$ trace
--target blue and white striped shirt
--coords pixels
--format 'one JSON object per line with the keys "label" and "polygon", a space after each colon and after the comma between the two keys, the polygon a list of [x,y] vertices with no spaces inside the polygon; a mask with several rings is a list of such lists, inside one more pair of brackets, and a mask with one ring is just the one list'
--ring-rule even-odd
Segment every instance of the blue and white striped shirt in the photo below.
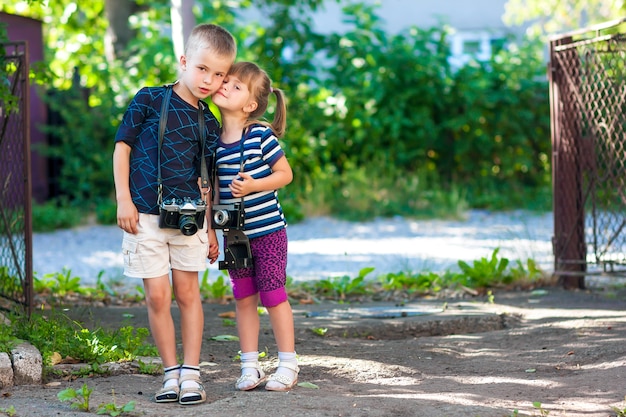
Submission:
{"label": "blue and white striped shirt", "polygon": [[[258,124],[249,127],[243,142],[244,166],[243,171],[256,179],[269,176],[272,172],[271,168],[274,164],[284,153],[273,131],[268,127]],[[260,237],[282,229],[288,227],[277,194],[277,190],[252,193],[244,197],[245,220],[244,233],[250,238]],[[219,196],[220,204],[231,204],[241,202],[241,198],[234,198],[228,186],[241,170],[241,141],[225,144],[219,140],[217,150],[217,172],[219,180]]]}

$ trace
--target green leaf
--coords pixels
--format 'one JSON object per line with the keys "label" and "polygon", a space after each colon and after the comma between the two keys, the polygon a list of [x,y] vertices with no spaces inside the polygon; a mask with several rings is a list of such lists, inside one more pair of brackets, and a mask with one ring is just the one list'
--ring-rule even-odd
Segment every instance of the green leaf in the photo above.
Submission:
{"label": "green leaf", "polygon": [[221,341],[239,341],[239,337],[232,335],[217,335],[219,336],[214,336],[210,338],[210,340]]}
{"label": "green leaf", "polygon": [[318,388],[320,387],[315,384],[308,382],[301,382],[297,384],[300,387],[314,389],[320,389]]}

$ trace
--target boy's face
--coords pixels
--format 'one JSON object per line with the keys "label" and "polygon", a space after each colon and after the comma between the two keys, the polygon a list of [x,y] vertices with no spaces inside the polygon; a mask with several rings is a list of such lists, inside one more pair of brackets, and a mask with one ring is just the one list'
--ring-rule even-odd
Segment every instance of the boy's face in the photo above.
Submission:
{"label": "boy's face", "polygon": [[203,49],[196,51],[190,56],[182,56],[180,60],[181,70],[182,68],[181,84],[185,86],[189,94],[184,91],[182,95],[185,100],[195,105],[198,99],[205,99],[213,94],[219,89],[233,62],[233,59],[225,57],[219,56],[208,50]]}

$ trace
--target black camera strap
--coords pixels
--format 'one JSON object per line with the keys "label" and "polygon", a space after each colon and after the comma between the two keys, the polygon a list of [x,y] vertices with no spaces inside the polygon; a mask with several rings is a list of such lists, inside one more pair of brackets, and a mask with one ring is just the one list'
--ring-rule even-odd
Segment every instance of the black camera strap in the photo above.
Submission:
{"label": "black camera strap", "polygon": [[[240,142],[240,172],[244,172],[244,168],[246,160],[245,161],[244,152],[244,144],[247,134],[250,130],[251,130],[249,126],[248,128],[244,128],[242,132],[242,136]],[[241,206],[242,210],[244,209],[245,205],[244,201],[244,197],[242,195],[241,200]]]}
{"label": "black camera strap", "polygon": [[[173,89],[174,84],[166,84],[164,87],[166,88],[161,107],[158,135],[157,166],[158,171],[157,175],[158,191],[157,189],[158,197],[158,205],[160,206],[162,202],[163,187],[162,183],[161,164],[161,150],[167,122],[170,101]],[[200,133],[201,145],[201,188],[210,188],[209,179],[205,156],[205,145],[206,137],[204,111],[205,107],[203,101],[198,101],[198,121]]]}

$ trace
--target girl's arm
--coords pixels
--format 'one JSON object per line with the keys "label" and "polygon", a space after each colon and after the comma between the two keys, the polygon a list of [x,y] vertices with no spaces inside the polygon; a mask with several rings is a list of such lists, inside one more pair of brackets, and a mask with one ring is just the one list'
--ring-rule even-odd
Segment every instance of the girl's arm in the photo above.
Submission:
{"label": "girl's arm", "polygon": [[229,186],[232,193],[233,197],[241,197],[254,192],[269,191],[276,190],[289,184],[293,178],[293,173],[287,158],[283,155],[271,166],[272,174],[264,178],[255,179],[247,173],[238,173],[240,179],[234,179]]}

